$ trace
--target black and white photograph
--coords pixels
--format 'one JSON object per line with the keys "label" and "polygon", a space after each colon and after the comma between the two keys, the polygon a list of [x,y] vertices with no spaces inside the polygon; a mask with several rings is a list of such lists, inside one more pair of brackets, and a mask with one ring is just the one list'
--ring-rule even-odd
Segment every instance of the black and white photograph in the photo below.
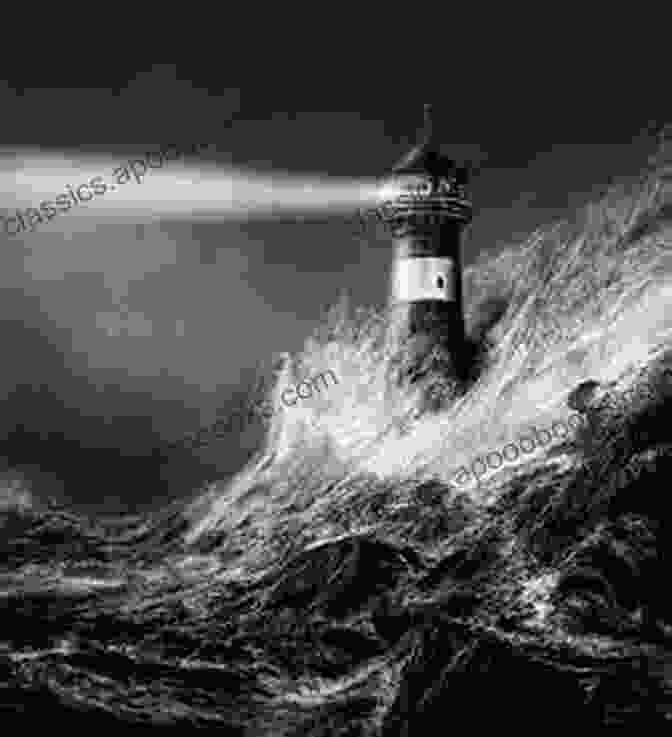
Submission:
{"label": "black and white photograph", "polygon": [[500,56],[474,33],[470,56],[447,50],[441,70],[392,38],[386,55],[359,60],[347,39],[331,67],[301,54],[287,39],[282,52],[246,50],[195,48],[188,62],[132,62],[120,53],[87,65],[10,65],[0,84],[0,726],[3,735],[63,729],[62,734],[215,734],[221,737],[418,737],[453,733],[663,734],[672,719],[672,596],[668,590],[672,539],[672,196],[672,115],[669,73],[653,57],[622,46],[584,59],[566,36],[562,56],[540,42]]}

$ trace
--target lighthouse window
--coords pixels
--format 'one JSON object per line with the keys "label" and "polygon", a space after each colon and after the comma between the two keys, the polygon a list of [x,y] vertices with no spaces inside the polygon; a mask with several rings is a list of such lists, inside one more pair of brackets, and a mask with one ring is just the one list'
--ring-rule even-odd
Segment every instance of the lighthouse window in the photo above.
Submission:
{"label": "lighthouse window", "polygon": [[436,280],[436,284],[438,289],[442,289],[445,287],[445,283],[444,278],[442,275],[438,275]]}

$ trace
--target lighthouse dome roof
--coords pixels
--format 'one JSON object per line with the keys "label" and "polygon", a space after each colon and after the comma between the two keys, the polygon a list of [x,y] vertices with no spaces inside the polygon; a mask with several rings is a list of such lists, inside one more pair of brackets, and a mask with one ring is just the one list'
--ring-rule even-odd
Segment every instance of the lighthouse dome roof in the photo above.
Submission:
{"label": "lighthouse dome roof", "polygon": [[424,126],[420,142],[395,165],[392,170],[392,175],[403,175],[407,174],[418,175],[427,175],[435,177],[455,178],[462,181],[466,174],[462,167],[458,167],[452,159],[440,153],[432,120],[432,106],[428,104],[424,107],[425,117]]}
{"label": "lighthouse dome roof", "polygon": [[392,170],[394,174],[421,174],[423,173],[436,176],[446,176],[456,173],[458,168],[455,162],[447,156],[443,155],[430,145],[424,144],[415,147],[408,153],[394,166]]}

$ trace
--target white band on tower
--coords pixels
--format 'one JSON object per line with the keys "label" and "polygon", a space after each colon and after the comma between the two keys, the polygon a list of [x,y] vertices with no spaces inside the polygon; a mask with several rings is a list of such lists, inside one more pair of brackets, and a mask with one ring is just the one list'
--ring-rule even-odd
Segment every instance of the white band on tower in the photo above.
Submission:
{"label": "white band on tower", "polygon": [[453,259],[447,258],[421,257],[400,259],[396,261],[394,267],[392,296],[395,300],[412,302],[425,300],[456,301],[455,286],[455,265]]}

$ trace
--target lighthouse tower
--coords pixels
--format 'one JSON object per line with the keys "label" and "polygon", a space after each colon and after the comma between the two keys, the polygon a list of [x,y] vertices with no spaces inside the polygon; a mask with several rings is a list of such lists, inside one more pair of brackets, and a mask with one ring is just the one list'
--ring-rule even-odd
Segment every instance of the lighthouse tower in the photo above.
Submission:
{"label": "lighthouse tower", "polygon": [[468,171],[439,152],[432,124],[432,107],[425,104],[425,124],[421,142],[396,165],[380,189],[377,212],[391,234],[394,245],[390,301],[393,337],[404,345],[405,374],[415,374],[430,354],[443,356],[441,365],[457,378],[463,374],[465,333],[462,299],[461,258],[461,241],[463,229],[472,218],[472,206],[466,191]]}

